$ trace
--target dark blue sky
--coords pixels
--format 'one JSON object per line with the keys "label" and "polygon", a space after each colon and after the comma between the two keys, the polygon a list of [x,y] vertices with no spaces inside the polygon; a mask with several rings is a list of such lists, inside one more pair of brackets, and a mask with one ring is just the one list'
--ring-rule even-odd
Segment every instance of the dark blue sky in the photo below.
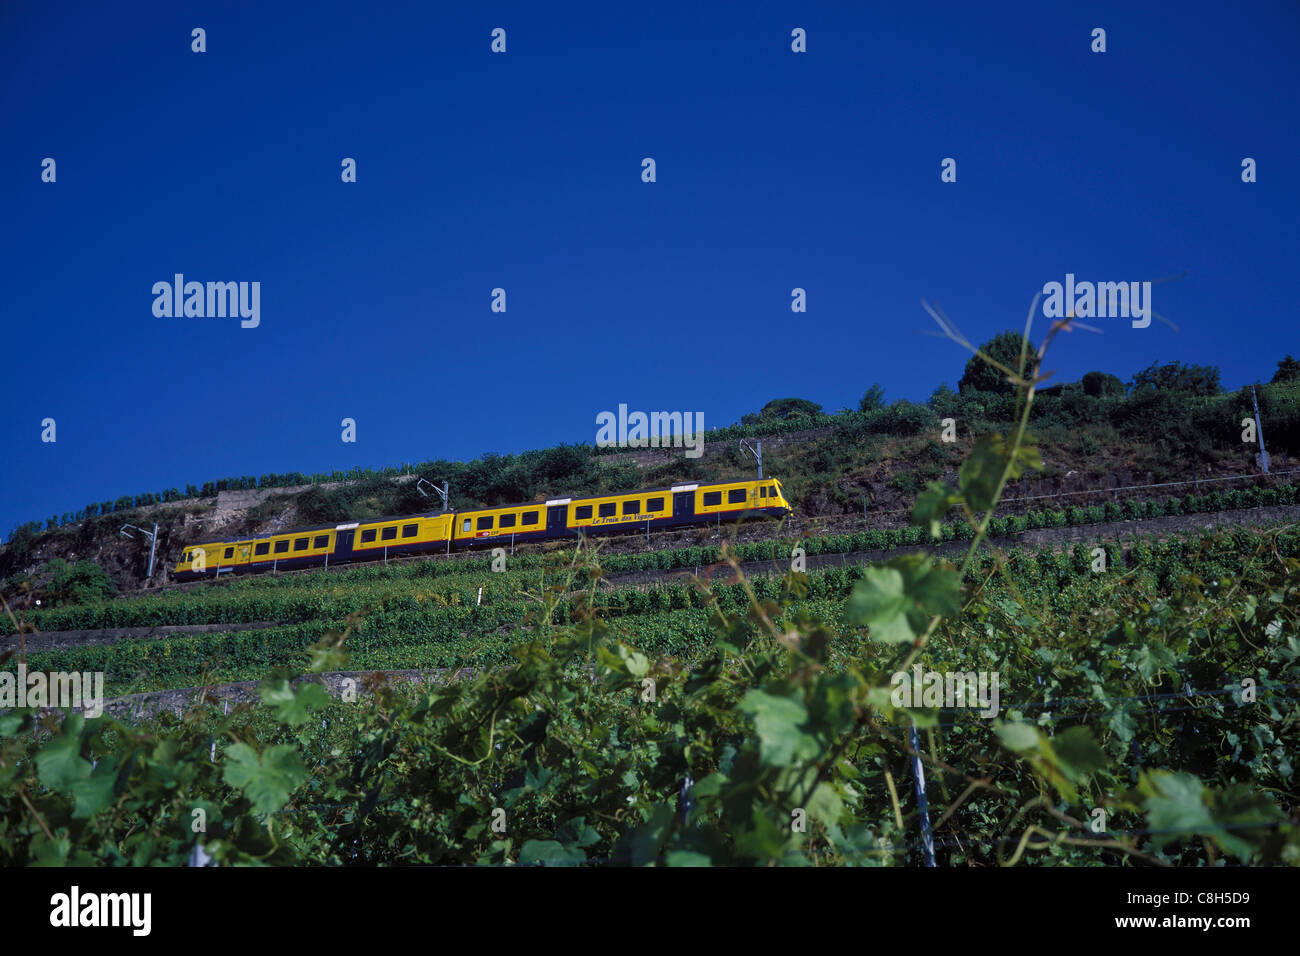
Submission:
{"label": "dark blue sky", "polygon": [[[1300,351],[1295,312],[1300,140],[1300,7],[1296,3],[1064,4],[506,4],[36,3],[0,4],[0,236],[5,292],[0,529],[116,496],[240,474],[372,466],[593,440],[602,409],[703,411],[706,427],[729,424],[776,396],[802,395],[837,410],[878,380],[891,398],[925,399],[942,379],[956,385],[967,355],[935,337],[918,300],[936,300],[975,342],[1023,322],[1031,297],[1046,281],[1184,278],[1155,288],[1154,307],[1180,327],[1097,320],[1106,333],[1062,339],[1051,362],[1065,381],[1098,367],[1126,378],[1155,359],[1219,363],[1228,387],[1269,377],[1282,353]],[[154,317],[152,285],[179,272],[196,281],[261,281],[261,327],[242,330],[237,319]],[[342,157],[357,158],[358,183],[340,182]],[[507,29],[507,54],[489,52],[492,28]],[[341,418],[357,419],[358,443],[341,443]],[[792,288],[807,289],[808,313],[791,314]],[[790,52],[792,28],[807,29],[808,53]],[[207,29],[207,53],[189,52],[194,26]],[[957,159],[957,183],[940,183],[942,158]],[[489,311],[492,288],[507,289],[508,312]],[[1090,53],[1090,31],[1107,29],[1107,53]],[[1241,183],[1240,162],[1257,159],[1258,183]],[[40,442],[44,417],[57,419],[57,444]],[[57,183],[40,182],[43,158],[57,160]],[[645,156],[657,159],[657,183],[640,181]]]}

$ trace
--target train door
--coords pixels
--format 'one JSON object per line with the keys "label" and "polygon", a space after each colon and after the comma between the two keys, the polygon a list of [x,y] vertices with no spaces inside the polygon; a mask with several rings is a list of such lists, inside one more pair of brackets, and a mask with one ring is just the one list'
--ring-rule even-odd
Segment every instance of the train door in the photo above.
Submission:
{"label": "train door", "polygon": [[355,530],[355,525],[350,528],[337,530],[335,547],[331,556],[333,561],[340,562],[349,561],[353,554],[353,545]]}
{"label": "train door", "polygon": [[674,492],[673,501],[673,518],[679,521],[684,519],[688,520],[693,518],[695,514],[695,491]]}
{"label": "train door", "polygon": [[561,536],[567,534],[568,505],[560,505],[547,507],[547,530],[548,536]]}

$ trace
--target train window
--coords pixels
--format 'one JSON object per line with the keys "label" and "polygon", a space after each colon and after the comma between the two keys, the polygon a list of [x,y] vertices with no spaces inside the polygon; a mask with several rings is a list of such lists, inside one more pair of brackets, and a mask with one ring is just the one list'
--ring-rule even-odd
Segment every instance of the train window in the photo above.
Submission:
{"label": "train window", "polygon": [[599,517],[606,517],[615,516],[617,508],[616,503],[611,502],[599,505]]}
{"label": "train window", "polygon": [[506,514],[500,516],[499,528],[503,528],[514,527],[517,522],[517,515],[513,514]]}
{"label": "train window", "polygon": [[768,497],[768,490],[766,486],[760,487],[760,497]]}
{"label": "train window", "polygon": [[466,518],[463,522],[462,533],[469,533],[471,530],[471,519]]}
{"label": "train window", "polygon": [[290,541],[287,539],[274,542],[274,552],[277,554],[289,551]]}
{"label": "train window", "polygon": [[490,530],[493,526],[493,516],[485,516],[477,519],[477,530]]}
{"label": "train window", "polygon": [[361,533],[360,540],[363,543],[371,543],[376,540],[377,532],[374,528],[364,529]]}
{"label": "train window", "polygon": [[294,549],[292,550],[297,551],[307,550],[309,543],[309,538],[305,537],[294,540]]}
{"label": "train window", "polygon": [[381,530],[381,540],[394,540],[397,536],[397,529],[394,525],[393,527],[386,527]]}
{"label": "train window", "polygon": [[622,511],[624,515],[635,515],[640,513],[640,501],[624,501]]}
{"label": "train window", "polygon": [[706,507],[720,505],[721,503],[721,492],[717,491],[712,492],[705,492],[703,496],[703,505]]}
{"label": "train window", "polygon": [[404,538],[415,537],[418,532],[418,524],[410,524],[402,526],[402,537]]}
{"label": "train window", "polygon": [[589,505],[575,507],[575,520],[584,520],[592,518],[593,506]]}
{"label": "train window", "polygon": [[224,558],[233,558],[234,549],[233,547],[227,547],[224,552]]}
{"label": "train window", "polygon": [[731,489],[728,493],[728,503],[744,503],[747,499],[748,495],[746,489]]}
{"label": "train window", "polygon": [[255,555],[265,555],[269,553],[270,546],[270,542],[262,542],[255,545]]}
{"label": "train window", "polygon": [[539,512],[535,511],[522,513],[522,525],[534,525],[538,523]]}
{"label": "train window", "polygon": [[664,510],[665,499],[662,497],[656,497],[648,500],[646,508],[647,512],[660,512]]}
{"label": "train window", "polygon": [[329,539],[328,535],[320,535],[315,537],[313,544],[313,548],[318,549],[327,547]]}

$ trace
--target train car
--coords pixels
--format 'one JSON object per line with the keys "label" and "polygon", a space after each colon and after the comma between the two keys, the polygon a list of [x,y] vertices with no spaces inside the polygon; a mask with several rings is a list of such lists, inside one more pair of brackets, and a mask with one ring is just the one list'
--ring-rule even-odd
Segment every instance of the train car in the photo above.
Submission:
{"label": "train car", "polygon": [[375,518],[354,522],[297,529],[283,533],[255,536],[251,538],[204,543],[185,547],[172,573],[180,581],[220,576],[229,573],[247,573],[274,570],[290,570],[448,550],[453,516],[450,512],[421,515]]}
{"label": "train car", "polygon": [[452,548],[472,548],[478,546],[495,546],[541,540],[558,536],[556,527],[548,524],[553,514],[553,501],[537,502],[456,513]]}
{"label": "train car", "polygon": [[719,483],[686,483],[660,488],[608,495],[571,498],[555,498],[540,502],[457,513],[453,549],[497,547],[540,538],[549,539],[586,534],[630,533],[754,517],[783,517],[792,512],[778,480],[770,478]]}
{"label": "train car", "polygon": [[757,517],[784,517],[793,512],[777,479],[769,478],[717,483],[690,483],[609,495],[554,499],[461,512],[375,518],[186,546],[172,574],[180,581],[234,574],[297,569],[420,554],[494,547],[587,534],[598,535],[656,530]]}

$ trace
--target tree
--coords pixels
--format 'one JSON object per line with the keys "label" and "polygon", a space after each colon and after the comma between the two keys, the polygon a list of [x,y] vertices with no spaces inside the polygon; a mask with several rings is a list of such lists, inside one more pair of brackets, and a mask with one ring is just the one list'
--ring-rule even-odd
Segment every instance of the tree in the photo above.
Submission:
{"label": "tree", "polygon": [[1272,383],[1278,383],[1300,379],[1300,361],[1287,354],[1284,359],[1278,362],[1278,367],[1272,379]]}
{"label": "tree", "polygon": [[[1005,373],[987,362],[980,355],[974,355],[967,362],[958,386],[960,392],[988,392],[1000,394],[1012,394],[1016,387],[1006,380]],[[1020,333],[1004,331],[979,347],[981,352],[1013,370],[1018,369],[1023,339]]]}
{"label": "tree", "polygon": [[1161,365],[1155,362],[1137,373],[1130,384],[1134,392],[1146,390],[1177,391],[1204,396],[1217,395],[1220,391],[1220,370],[1215,366],[1186,365],[1176,361]]}
{"label": "tree", "polygon": [[874,383],[864,394],[860,400],[859,407],[859,411],[866,412],[874,411],[884,407],[884,402],[885,390],[878,383]]}
{"label": "tree", "polygon": [[55,558],[46,564],[41,573],[50,576],[44,592],[52,604],[80,604],[112,596],[117,593],[116,587],[104,569],[94,562],[85,560],[70,565],[61,558]]}
{"label": "tree", "polygon": [[782,398],[769,401],[759,413],[759,418],[762,422],[776,419],[787,420],[798,418],[812,418],[822,413],[822,406],[804,398]]}
{"label": "tree", "polygon": [[1113,375],[1098,371],[1091,371],[1082,376],[1082,385],[1084,393],[1090,396],[1101,397],[1123,396],[1125,392],[1125,387],[1121,379]]}

